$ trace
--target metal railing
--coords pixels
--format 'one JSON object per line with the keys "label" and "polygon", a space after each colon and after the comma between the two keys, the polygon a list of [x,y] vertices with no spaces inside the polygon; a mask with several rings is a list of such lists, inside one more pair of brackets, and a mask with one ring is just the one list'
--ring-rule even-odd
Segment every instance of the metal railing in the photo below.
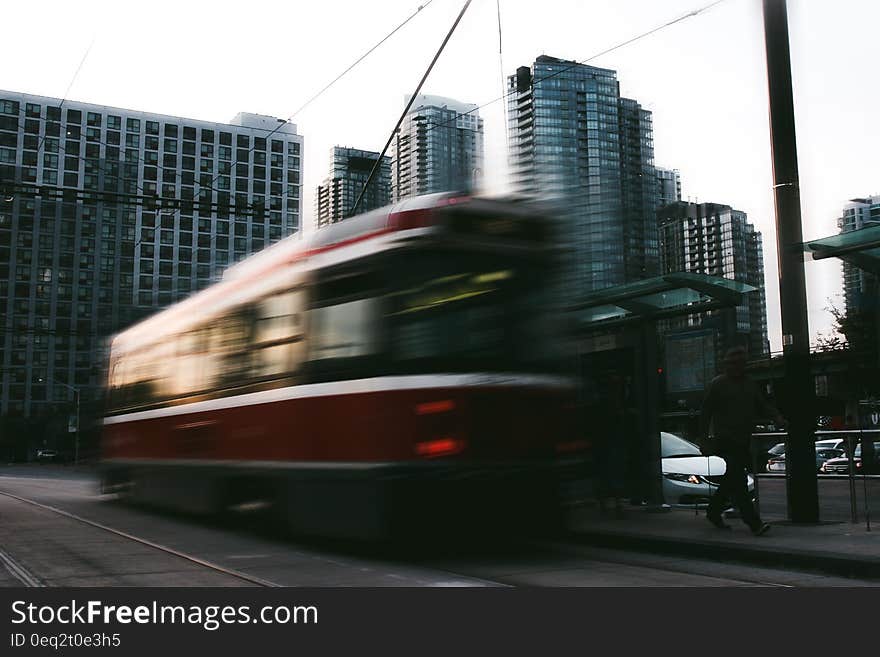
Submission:
{"label": "metal railing", "polygon": [[[856,471],[854,455],[856,445],[864,443],[866,434],[874,443],[874,437],[880,435],[880,429],[845,429],[841,430],[818,430],[814,432],[817,441],[825,437],[839,437],[846,440],[846,454],[848,461],[847,475],[849,487],[850,519],[853,524],[858,523],[856,483]],[[757,456],[763,449],[755,449],[759,444],[758,439],[765,441],[769,438],[781,438],[780,443],[788,436],[788,431],[774,431],[752,433],[751,451],[756,502],[756,507],[760,514],[759,475],[763,473],[764,469],[758,461]],[[868,490],[868,470],[873,470],[873,464],[866,465],[863,459],[863,465],[861,473],[866,531],[871,531],[871,511]]]}

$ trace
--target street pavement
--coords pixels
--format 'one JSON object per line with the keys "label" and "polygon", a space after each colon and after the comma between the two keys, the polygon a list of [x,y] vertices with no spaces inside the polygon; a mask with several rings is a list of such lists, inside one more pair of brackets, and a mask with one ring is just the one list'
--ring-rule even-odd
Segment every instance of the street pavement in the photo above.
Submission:
{"label": "street pavement", "polygon": [[[442,546],[385,547],[286,539],[250,525],[225,525],[131,507],[100,495],[90,470],[46,466],[0,468],[0,490],[155,543],[218,566],[217,570],[16,499],[0,494],[0,586],[21,585],[23,577],[32,576],[34,585],[69,586],[238,586],[264,582],[287,586],[835,586],[872,585],[872,581],[703,557],[590,545],[578,540],[543,541],[527,540],[475,546],[468,543],[467,537],[457,537]],[[686,516],[692,522],[692,513],[664,514],[668,525]],[[692,523],[698,537],[707,529],[704,521]],[[641,518],[648,515],[636,511],[631,515]],[[243,573],[253,582],[234,576]]]}

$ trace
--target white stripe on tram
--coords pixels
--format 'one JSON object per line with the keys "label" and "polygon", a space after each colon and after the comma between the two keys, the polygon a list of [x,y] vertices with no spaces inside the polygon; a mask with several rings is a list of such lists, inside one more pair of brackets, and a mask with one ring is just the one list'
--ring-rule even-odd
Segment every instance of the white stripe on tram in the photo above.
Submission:
{"label": "white stripe on tram", "polygon": [[466,374],[440,374],[378,377],[362,379],[299,385],[220,398],[108,417],[102,421],[105,425],[227,409],[296,399],[405,390],[466,387],[523,387],[561,389],[574,388],[571,380],[562,376],[488,373],[470,373]]}

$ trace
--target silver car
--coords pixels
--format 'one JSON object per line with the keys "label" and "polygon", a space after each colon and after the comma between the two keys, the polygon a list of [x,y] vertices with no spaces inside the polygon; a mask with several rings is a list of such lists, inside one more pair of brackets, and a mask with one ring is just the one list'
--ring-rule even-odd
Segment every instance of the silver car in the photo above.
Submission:
{"label": "silver car", "polygon": [[[704,507],[708,504],[709,499],[717,489],[726,470],[726,463],[721,457],[703,455],[698,446],[674,434],[661,431],[661,449],[664,501],[671,506],[691,507],[695,506]],[[754,479],[748,474],[748,491],[754,495]]]}

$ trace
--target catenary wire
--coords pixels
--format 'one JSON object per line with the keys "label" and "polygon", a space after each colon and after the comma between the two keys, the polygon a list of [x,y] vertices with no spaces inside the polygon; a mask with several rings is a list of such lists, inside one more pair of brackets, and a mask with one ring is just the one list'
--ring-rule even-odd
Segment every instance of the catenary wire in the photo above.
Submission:
{"label": "catenary wire", "polygon": [[[679,16],[662,24],[594,54],[587,58],[562,67],[550,74],[533,80],[533,85],[552,78],[631,44],[641,40],[679,23],[702,14],[728,0],[716,0],[708,4]],[[500,96],[475,107],[465,112],[456,113],[454,117],[442,122],[430,122],[428,127],[424,132],[429,132],[434,129],[452,124],[460,117],[469,115],[515,94],[516,89],[505,93]]]}
{"label": "catenary wire", "polygon": [[[71,89],[83,66],[95,42],[95,38],[94,36],[86,50],[75,71],[67,87],[60,103],[58,107],[59,111],[63,106]],[[38,157],[46,137],[45,131],[44,134],[37,147],[37,153]]]}
{"label": "catenary wire", "polygon": [[[351,64],[317,92],[308,99],[291,115],[263,137],[267,139],[274,134],[345,76],[431,4],[435,0],[427,0],[382,38],[361,55]],[[159,228],[161,221],[161,216],[179,212],[179,207],[175,208],[169,213],[163,212],[163,207],[157,207],[157,222],[151,227],[154,231]],[[222,174],[216,174],[207,186],[200,184],[199,189],[203,191],[222,192],[213,187]],[[80,63],[68,88],[69,91],[93,45],[93,40]],[[156,167],[157,171],[164,172],[166,168],[158,163],[149,163],[139,156],[135,162]],[[101,144],[106,147],[125,148],[120,144],[110,144],[98,139],[91,142]],[[191,199],[174,199],[173,204],[179,204],[189,202],[198,203],[197,198]],[[38,155],[47,136],[45,131],[37,150]],[[145,194],[143,186],[136,184],[135,187],[141,194]],[[114,192],[115,196],[127,196],[132,197],[137,195]],[[240,161],[236,159],[230,165],[231,172]],[[253,212],[256,208],[252,202],[246,205]],[[88,159],[83,155],[76,155],[77,159],[84,161]],[[111,163],[105,162],[100,170],[106,173],[106,166]],[[175,166],[176,182],[181,177]],[[255,145],[248,150],[248,156],[256,149]],[[134,244],[135,249],[141,242],[140,236]],[[238,209],[242,206],[232,203],[230,207]],[[66,92],[59,109],[66,100]],[[160,199],[171,200],[166,197],[159,197]],[[131,164],[128,162],[122,162],[118,164]],[[135,204],[142,205],[142,200]],[[242,213],[236,211],[236,216]]]}

